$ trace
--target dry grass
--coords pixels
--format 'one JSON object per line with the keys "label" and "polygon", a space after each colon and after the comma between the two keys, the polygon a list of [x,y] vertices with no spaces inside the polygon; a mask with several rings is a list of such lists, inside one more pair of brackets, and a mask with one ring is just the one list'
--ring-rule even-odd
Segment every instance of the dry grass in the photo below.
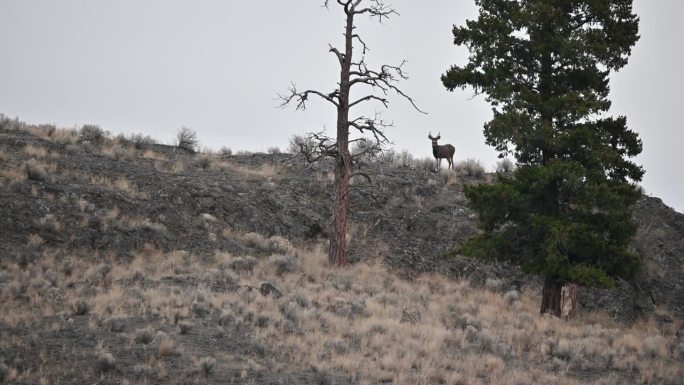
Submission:
{"label": "dry grass", "polygon": [[158,352],[160,356],[168,356],[172,355],[176,353],[176,345],[173,339],[169,336],[165,334],[160,334],[162,335],[158,335]]}
{"label": "dry grass", "polygon": [[186,165],[184,161],[169,161],[157,160],[154,164],[155,170],[166,173],[178,174],[184,172],[186,168]]}
{"label": "dry grass", "polygon": [[139,199],[148,199],[149,195],[145,192],[140,190],[140,188],[133,182],[124,177],[114,178],[109,178],[95,174],[75,172],[64,172],[63,175],[73,177],[83,183],[98,185],[122,192],[132,198]]}
{"label": "dry grass", "polygon": [[48,151],[48,150],[43,147],[39,146],[35,146],[31,144],[29,144],[24,147],[24,152],[29,156],[39,158],[43,158],[47,156],[49,152]]}
{"label": "dry grass", "polygon": [[36,137],[53,142],[61,144],[73,144],[77,142],[79,138],[78,132],[76,129],[60,128],[56,128],[53,126],[26,126],[24,130]]}
{"label": "dry grass", "polygon": [[142,153],[142,157],[144,158],[156,160],[166,160],[166,157],[162,154],[156,152],[152,150],[146,150]]}
{"label": "dry grass", "polygon": [[463,174],[471,177],[480,178],[484,177],[485,173],[485,169],[479,160],[473,159],[466,159],[468,160],[461,161],[455,164],[454,168],[459,174]]}
{"label": "dry grass", "polygon": [[453,169],[449,169],[445,168],[440,170],[440,173],[442,177],[444,186],[446,187],[457,186],[460,182],[458,177],[458,173]]}
{"label": "dry grass", "polygon": [[0,170],[0,177],[3,185],[11,185],[21,183],[28,179],[27,173],[26,173],[25,169],[18,167],[13,168],[9,168]]}
{"label": "dry grass", "polygon": [[135,156],[136,152],[133,148],[120,144],[118,138],[110,141],[101,149],[101,153],[112,158],[116,160],[126,159]]}
{"label": "dry grass", "polygon": [[281,172],[281,167],[270,164],[264,164],[257,168],[253,168],[243,165],[226,162],[212,162],[209,166],[210,169],[216,171],[232,171],[247,179],[261,179],[277,177]]}
{"label": "dry grass", "polygon": [[[303,368],[312,367],[329,372],[344,372],[356,378],[355,383],[436,384],[560,384],[677,383],[683,375],[675,332],[680,325],[677,321],[664,328],[650,319],[624,328],[598,312],[572,322],[539,316],[537,290],[499,292],[495,281],[488,282],[489,289],[472,288],[467,281],[457,281],[435,274],[423,275],[409,282],[394,275],[380,262],[359,263],[345,269],[331,269],[321,248],[304,250],[295,248],[286,239],[228,229],[223,234],[266,256],[258,257],[217,252],[213,255],[194,255],[184,251],[164,252],[148,244],[126,263],[107,253],[95,256],[96,263],[86,263],[85,259],[46,250],[34,264],[23,267],[8,260],[0,261],[5,287],[0,293],[0,322],[11,327],[63,312],[71,305],[70,316],[92,317],[92,327],[120,333],[133,347],[152,344],[151,357],[136,370],[142,373],[163,372],[162,358],[177,355],[190,365],[187,371],[210,376],[222,360],[201,357],[222,357],[208,345],[200,354],[184,344],[188,337],[177,334],[208,324],[216,331],[246,330],[279,358]],[[256,287],[268,280],[282,293],[282,298],[260,295],[258,290],[210,290],[214,286],[239,284]],[[159,327],[118,327],[129,317],[161,320],[166,332]],[[106,220],[126,220],[116,209],[105,214]],[[119,368],[103,353],[104,369]],[[170,284],[185,281],[201,283],[197,285]],[[37,240],[33,250],[43,244]]]}

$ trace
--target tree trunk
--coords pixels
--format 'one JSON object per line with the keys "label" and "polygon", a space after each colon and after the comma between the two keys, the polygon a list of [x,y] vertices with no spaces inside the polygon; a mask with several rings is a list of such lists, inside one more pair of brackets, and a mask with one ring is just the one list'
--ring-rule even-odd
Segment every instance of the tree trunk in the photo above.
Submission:
{"label": "tree trunk", "polygon": [[342,266],[347,265],[347,243],[346,234],[349,205],[349,197],[348,195],[350,174],[349,169],[348,159],[340,155],[336,161],[335,168],[335,173],[334,192],[332,210],[332,226],[330,238],[329,253],[329,261],[331,265]]}
{"label": "tree trunk", "polygon": [[578,284],[570,283],[563,286],[561,293],[561,317],[565,319],[570,319],[574,318],[577,314],[577,298]]}
{"label": "tree trunk", "polygon": [[542,300],[540,314],[549,313],[557,317],[561,317],[561,296],[563,285],[564,284],[550,278],[545,278],[542,296]]}
{"label": "tree trunk", "polygon": [[343,62],[341,63],[340,88],[337,122],[337,145],[338,153],[335,164],[335,175],[332,212],[332,218],[329,251],[329,261],[331,265],[342,266],[348,264],[347,253],[347,242],[346,235],[349,206],[349,187],[351,160],[349,149],[349,109],[350,77],[353,49],[352,45],[353,29],[353,13],[348,13],[345,34],[345,53]]}

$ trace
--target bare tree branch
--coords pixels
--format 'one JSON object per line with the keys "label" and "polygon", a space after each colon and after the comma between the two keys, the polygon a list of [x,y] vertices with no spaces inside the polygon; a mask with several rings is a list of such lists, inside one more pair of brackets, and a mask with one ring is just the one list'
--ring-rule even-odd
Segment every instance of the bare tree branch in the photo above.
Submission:
{"label": "bare tree branch", "polygon": [[315,95],[337,106],[339,105],[337,99],[340,90],[335,90],[328,94],[327,95],[315,90],[309,90],[298,92],[295,84],[291,82],[291,85],[288,89],[288,94],[278,94],[276,98],[282,101],[279,107],[284,108],[295,100],[297,104],[295,109],[300,110],[306,110],[306,103],[310,95]]}
{"label": "bare tree branch", "polygon": [[357,9],[357,7],[361,1],[358,0],[352,10],[353,14],[368,14],[372,18],[377,18],[380,23],[383,23],[385,19],[389,19],[393,15],[400,15],[396,11],[391,4],[387,4],[382,0],[370,0],[371,5],[365,8]]}
{"label": "bare tree branch", "polygon": [[323,130],[319,132],[310,132],[304,137],[300,137],[300,140],[293,144],[299,146],[299,154],[304,156],[310,168],[326,157],[335,158],[338,154],[337,145],[336,141],[326,135]]}
{"label": "bare tree branch", "polygon": [[341,53],[338,49],[329,44],[330,50],[329,48],[329,52],[332,52],[337,56],[338,60],[342,66],[344,64],[345,56],[345,55]]}
{"label": "bare tree branch", "polygon": [[[403,67],[406,63],[405,59],[399,66],[382,65],[380,71],[370,70],[363,60],[355,64],[356,69],[349,74],[355,77],[350,80],[350,85],[364,84],[368,85],[374,89],[379,89],[385,95],[392,91],[408,100],[416,110],[424,114],[427,114],[417,106],[414,99],[406,94],[396,85],[399,81],[408,79],[408,74],[404,71]],[[358,100],[349,106],[364,100],[369,100],[373,99],[381,101],[387,108],[387,99],[376,97],[366,97]]]}
{"label": "bare tree branch", "polygon": [[352,37],[353,39],[357,39],[362,45],[362,56],[365,56],[366,53],[371,50],[367,47],[367,46],[364,40],[357,34],[353,34]]}
{"label": "bare tree branch", "polygon": [[371,100],[375,100],[380,101],[387,109],[388,105],[388,100],[384,98],[374,95],[367,95],[355,101],[350,103],[349,106],[350,108],[356,105],[365,101]]}
{"label": "bare tree branch", "polygon": [[362,116],[348,122],[349,127],[353,127],[363,134],[369,132],[372,134],[378,143],[389,143],[389,141],[384,133],[387,128],[393,127],[393,123],[388,123],[381,119],[381,114],[376,112],[375,116],[372,118]]}

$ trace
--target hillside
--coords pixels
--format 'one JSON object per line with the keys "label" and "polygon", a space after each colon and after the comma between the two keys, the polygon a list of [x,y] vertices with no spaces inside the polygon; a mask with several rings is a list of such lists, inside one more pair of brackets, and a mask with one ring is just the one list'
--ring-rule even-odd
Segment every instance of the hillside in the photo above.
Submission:
{"label": "hillside", "polygon": [[474,215],[466,206],[461,186],[490,178],[463,164],[458,172],[433,172],[419,162],[397,156],[368,164],[373,183],[360,179],[353,183],[350,246],[354,266],[347,270],[328,269],[322,251],[329,212],[330,168],[324,164],[309,170],[297,158],[287,154],[195,155],[140,138],[102,138],[96,130],[83,132],[25,125],[4,119],[0,132],[0,341],[0,378],[11,383],[211,383],[407,383],[514,383],[676,383],[683,373],[676,363],[684,357],[684,218],[656,198],[644,197],[633,212],[640,229],[633,247],[645,257],[644,269],[633,282],[623,282],[614,290],[581,289],[582,319],[568,322],[537,316],[539,283],[510,266],[494,266],[444,254],[476,232]]}

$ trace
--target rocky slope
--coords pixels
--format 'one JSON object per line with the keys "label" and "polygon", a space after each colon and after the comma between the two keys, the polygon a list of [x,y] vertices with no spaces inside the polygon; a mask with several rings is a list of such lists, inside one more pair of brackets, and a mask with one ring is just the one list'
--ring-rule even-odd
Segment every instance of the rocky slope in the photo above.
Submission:
{"label": "rocky slope", "polygon": [[36,127],[0,118],[0,366],[0,383],[251,383],[255,384],[438,383],[550,383],[563,384],[672,383],[683,375],[674,363],[684,356],[684,268],[684,218],[656,198],[644,197],[633,210],[640,229],[633,246],[644,258],[644,267],[635,279],[610,290],[581,289],[582,318],[572,323],[536,315],[540,283],[512,266],[487,264],[446,254],[476,232],[474,213],[466,207],[462,186],[491,178],[472,165],[461,164],[455,172],[435,172],[426,162],[410,160],[405,154],[369,163],[366,169],[373,181],[355,178],[351,192],[350,250],[355,266],[340,271],[327,268],[322,251],[329,218],[330,164],[307,168],[299,158],[284,154],[200,155],[153,143],[145,138],[106,138],[94,127],[80,133],[48,126]]}
{"label": "rocky slope", "polygon": [[[192,253],[208,253],[218,249],[237,253],[244,252],[244,247],[221,234],[232,231],[254,232],[268,237],[278,235],[301,243],[324,238],[329,216],[329,193],[332,183],[330,166],[324,164],[311,171],[297,158],[287,154],[195,155],[169,146],[146,144],[110,140],[104,145],[79,137],[75,132],[60,138],[18,130],[3,129],[0,133],[0,148],[5,176],[0,193],[0,254],[26,262],[38,256],[26,251],[32,237],[38,236],[44,244],[65,250],[109,250],[125,261],[148,243],[163,250],[186,250]],[[467,208],[462,189],[463,183],[478,183],[491,176],[470,177],[464,168],[457,173],[434,172],[411,162],[389,161],[368,164],[372,184],[363,179],[353,180],[351,203],[350,247],[353,261],[379,257],[404,276],[412,277],[427,271],[436,271],[449,276],[467,277],[481,285],[489,278],[502,280],[508,287],[519,287],[530,277],[523,277],[514,267],[486,265],[460,257],[444,258],[445,253],[476,232],[474,214]],[[645,197],[633,209],[639,230],[633,246],[644,257],[644,269],[633,282],[623,282],[614,290],[583,290],[579,299],[585,308],[603,307],[622,320],[633,321],[638,315],[662,307],[678,317],[684,317],[684,215],[674,211],[657,198]],[[23,176],[30,169],[36,170],[32,180]]]}

